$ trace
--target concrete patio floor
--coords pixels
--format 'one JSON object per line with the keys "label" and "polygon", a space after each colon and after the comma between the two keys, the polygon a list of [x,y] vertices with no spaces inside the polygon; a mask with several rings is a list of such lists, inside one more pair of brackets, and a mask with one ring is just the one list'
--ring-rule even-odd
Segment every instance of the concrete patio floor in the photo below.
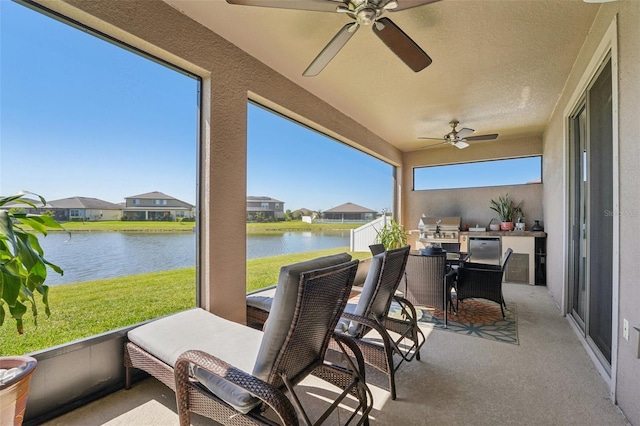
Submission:
{"label": "concrete patio floor", "polygon": [[[398,399],[390,401],[384,376],[368,370],[368,381],[374,395],[374,408],[370,416],[371,424],[388,425],[612,425],[629,425],[624,417],[610,399],[608,388],[566,319],[560,316],[558,309],[544,286],[508,284],[504,287],[505,300],[517,304],[519,345],[508,344],[431,328],[428,324],[423,327],[427,340],[421,352],[422,360],[403,364],[397,372]],[[47,422],[46,426],[103,425],[178,425],[174,392],[151,377],[136,384],[128,391],[122,390]],[[313,412],[326,403],[325,397],[330,397],[333,390],[315,378],[303,382],[299,387],[305,405]],[[193,415],[192,425],[209,425],[217,423]],[[339,424],[345,419],[333,416],[327,424]]]}

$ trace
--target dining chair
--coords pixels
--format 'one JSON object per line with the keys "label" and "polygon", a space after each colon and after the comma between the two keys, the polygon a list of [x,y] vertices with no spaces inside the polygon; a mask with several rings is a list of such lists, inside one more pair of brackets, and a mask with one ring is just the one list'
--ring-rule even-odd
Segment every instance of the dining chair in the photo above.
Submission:
{"label": "dining chair", "polygon": [[383,252],[386,250],[383,244],[377,243],[375,244],[369,245],[369,248],[371,252],[374,256]]}
{"label": "dining chair", "polygon": [[499,304],[501,309],[502,317],[505,318],[504,309],[506,305],[503,297],[502,286],[504,272],[513,250],[509,247],[504,254],[500,265],[488,264],[469,262],[464,262],[457,272],[456,299],[457,299],[456,306],[461,301],[467,298],[481,298],[493,301]]}

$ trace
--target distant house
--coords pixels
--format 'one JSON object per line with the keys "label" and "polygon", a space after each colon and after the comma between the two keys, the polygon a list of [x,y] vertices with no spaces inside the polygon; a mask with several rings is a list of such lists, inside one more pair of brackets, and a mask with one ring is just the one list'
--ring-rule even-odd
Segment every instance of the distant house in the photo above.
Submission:
{"label": "distant house", "polygon": [[182,201],[158,191],[126,197],[122,215],[124,220],[139,221],[173,221],[179,218],[187,218],[191,219],[195,218],[195,206],[189,203]]}
{"label": "distant house", "polygon": [[266,219],[284,219],[284,202],[265,196],[247,196],[246,205],[246,213],[248,221],[255,220],[259,218]]}
{"label": "distant house", "polygon": [[44,206],[39,206],[39,212],[48,211],[53,212],[53,217],[58,221],[64,222],[69,221],[93,221],[120,220],[121,216],[121,210],[120,205],[95,198],[75,196],[67,198],[55,200],[51,200]]}
{"label": "distant house", "polygon": [[377,211],[348,202],[344,204],[325,211],[323,213],[323,219],[328,221],[357,222],[372,221],[377,215]]}

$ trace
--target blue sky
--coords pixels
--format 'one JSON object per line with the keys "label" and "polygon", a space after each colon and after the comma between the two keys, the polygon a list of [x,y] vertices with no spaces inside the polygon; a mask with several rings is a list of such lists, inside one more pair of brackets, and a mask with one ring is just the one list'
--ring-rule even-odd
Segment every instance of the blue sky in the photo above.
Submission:
{"label": "blue sky", "polygon": [[347,202],[351,202],[378,211],[386,210],[391,212],[392,206],[393,182],[392,177],[393,169],[390,165],[280,116],[250,103],[248,111],[248,195],[260,195],[269,196],[285,202],[285,209],[307,208],[313,210],[327,210]]}
{"label": "blue sky", "polygon": [[[196,80],[12,2],[0,0],[0,194],[7,195],[26,190],[40,194],[51,200],[75,196],[95,197],[115,203],[124,201],[125,197],[157,190],[193,204],[196,198],[196,171],[198,84]],[[392,209],[392,169],[389,165],[254,105],[248,105],[248,195],[266,195],[285,202],[285,209],[307,208],[325,210],[347,202],[352,202],[375,210]]]}

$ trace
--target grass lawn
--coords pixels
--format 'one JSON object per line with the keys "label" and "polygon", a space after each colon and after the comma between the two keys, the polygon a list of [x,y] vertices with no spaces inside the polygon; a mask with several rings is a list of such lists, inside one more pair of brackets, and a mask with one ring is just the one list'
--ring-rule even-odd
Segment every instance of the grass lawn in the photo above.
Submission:
{"label": "grass lawn", "polygon": [[[17,335],[14,320],[7,316],[4,325],[0,327],[0,356],[25,354],[124,327],[154,318],[194,307],[195,303],[195,267],[183,269],[55,286],[50,288],[50,304],[52,313],[50,318],[46,318],[43,307],[39,307],[40,317],[36,328],[30,315],[24,315],[25,334]],[[346,251],[347,247],[247,260],[247,292],[276,284],[281,266],[335,253]],[[350,253],[354,258],[363,259],[371,257],[368,252]]]}
{"label": "grass lawn", "polygon": [[[90,222],[66,222],[61,224],[67,231],[76,232],[192,232],[195,226],[195,222],[175,222],[153,221],[94,221]],[[300,221],[284,221],[280,222],[254,223],[247,223],[246,228],[248,233],[257,232],[275,232],[298,231],[329,230],[346,230],[356,228],[362,224],[354,223],[317,223],[311,224]]]}

